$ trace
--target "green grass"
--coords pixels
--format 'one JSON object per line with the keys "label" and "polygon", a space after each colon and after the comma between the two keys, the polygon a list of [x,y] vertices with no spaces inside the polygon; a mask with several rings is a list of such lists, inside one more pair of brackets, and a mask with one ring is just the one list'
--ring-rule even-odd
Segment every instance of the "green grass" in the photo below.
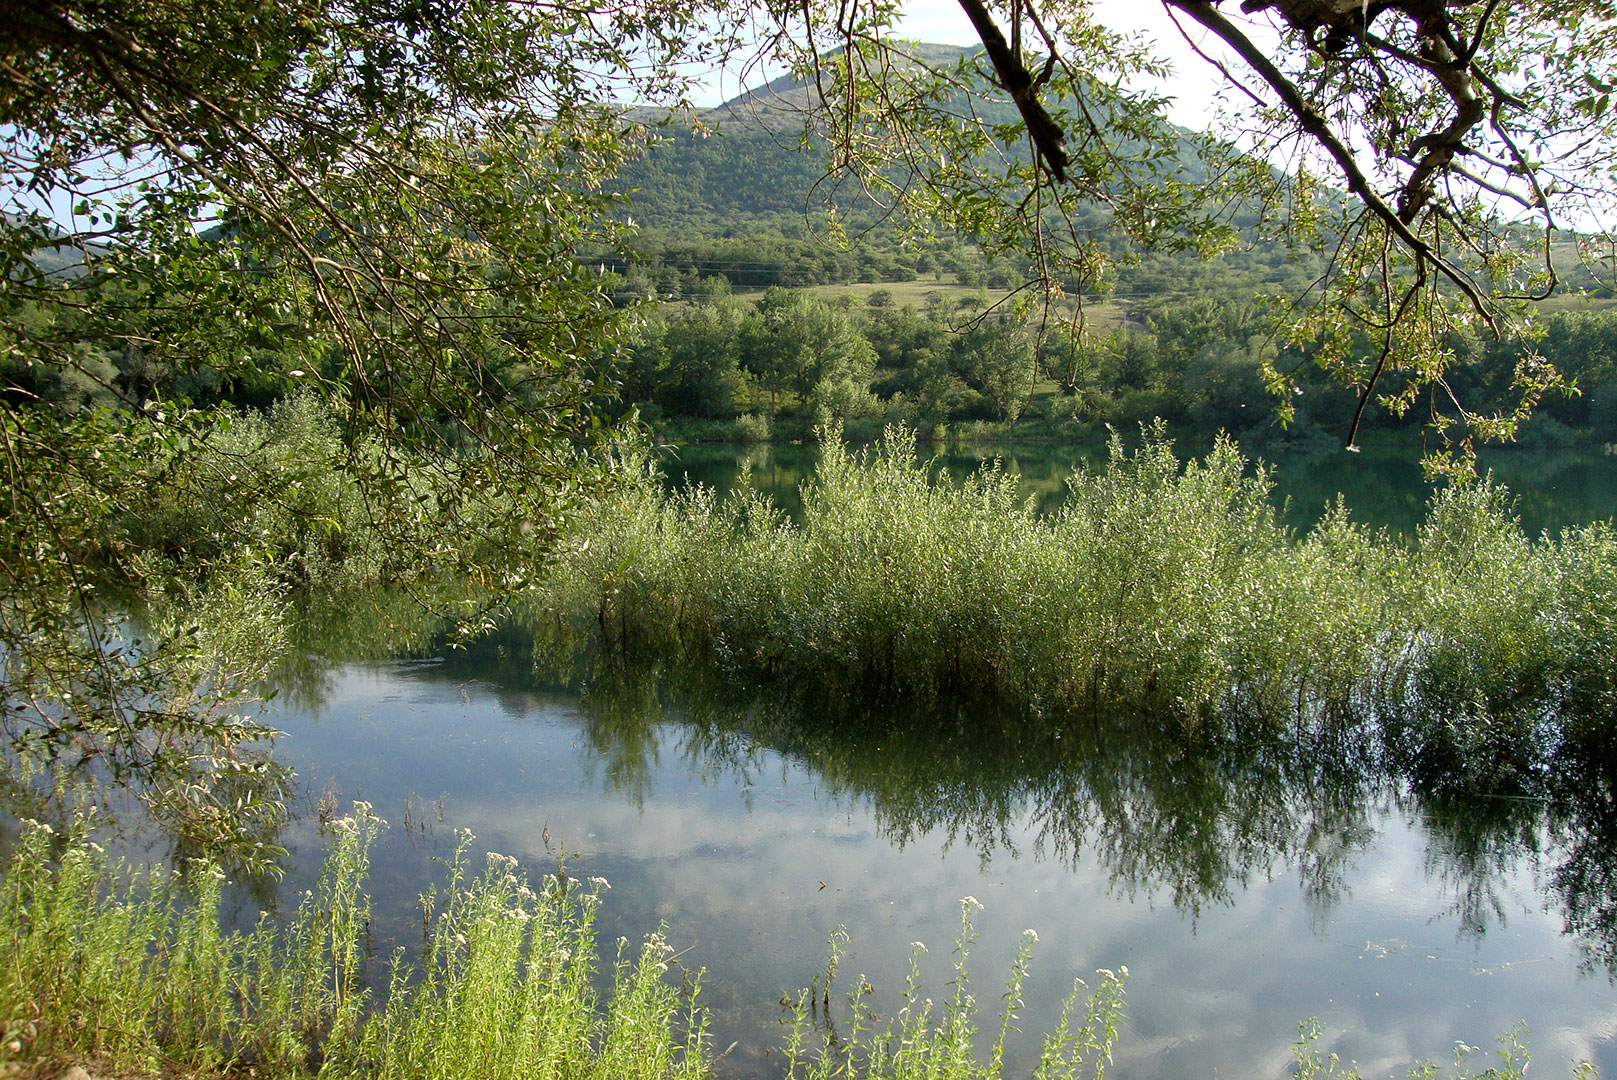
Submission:
{"label": "green grass", "polygon": [[[890,295],[893,308],[909,306],[923,311],[935,295],[951,303],[986,295],[991,306],[1012,296],[1011,290],[966,285],[951,281],[922,278],[913,281],[827,284],[803,287],[808,291],[827,300],[849,297],[858,308],[864,306],[872,294],[880,292]],[[1126,321],[1125,305],[1115,301],[1091,301],[1086,304],[1086,315],[1090,328],[1101,334],[1123,327]],[[735,295],[754,302],[765,294],[763,289],[737,289]]]}
{"label": "green grass", "polygon": [[[851,297],[858,306],[863,306],[871,294],[884,291],[891,295],[894,307],[912,306],[918,310],[926,308],[930,296],[936,294],[950,301],[956,301],[987,293],[992,304],[1004,298],[1008,291],[1003,289],[985,289],[961,284],[953,280],[936,280],[929,278],[921,278],[914,281],[834,284],[819,285],[805,287],[808,291],[827,300],[834,300],[839,297]],[[749,298],[761,297],[764,290],[738,290],[737,295]]]}
{"label": "green grass", "polygon": [[222,930],[218,913],[224,874],[208,863],[194,862],[182,873],[132,869],[108,860],[82,831],[66,838],[29,821],[0,888],[0,1023],[0,1071],[25,1066],[44,1073],[77,1061],[117,1075],[175,1074],[445,1080],[492,1076],[665,1080],[708,1075],[707,1034],[694,992],[687,996],[664,979],[671,951],[659,935],[633,951],[622,945],[610,972],[610,994],[598,992],[595,916],[601,899],[593,884],[547,879],[535,887],[506,856],[489,855],[485,871],[474,876],[468,865],[469,836],[462,838],[445,889],[423,898],[429,930],[426,952],[416,964],[394,959],[385,1002],[378,1005],[363,976],[370,907],[364,889],[369,845],[381,823],[364,806],[335,824],[323,873],[284,926],[268,916],[246,934]]}
{"label": "green grass", "polygon": [[1607,297],[1589,296],[1572,293],[1558,293],[1551,298],[1535,303],[1536,310],[1541,314],[1549,314],[1557,312],[1597,312],[1607,310],[1617,305],[1617,299]]}

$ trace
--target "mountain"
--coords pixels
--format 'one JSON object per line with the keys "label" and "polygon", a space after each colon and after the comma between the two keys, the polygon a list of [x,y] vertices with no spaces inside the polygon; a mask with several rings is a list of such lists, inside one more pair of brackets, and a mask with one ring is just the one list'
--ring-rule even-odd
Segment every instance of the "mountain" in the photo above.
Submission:
{"label": "mountain", "polygon": [[[703,122],[721,129],[738,120],[776,130],[801,127],[801,116],[813,103],[817,93],[809,80],[788,74],[777,78],[762,87],[748,91],[702,114]],[[966,47],[926,43],[913,43],[905,47],[897,64],[921,64],[933,69],[952,68],[963,59],[981,53],[981,47]]]}
{"label": "mountain", "polygon": [[0,212],[6,230],[20,240],[34,239],[31,249],[16,253],[20,261],[24,261],[42,275],[73,277],[83,272],[86,253],[93,255],[105,250],[102,244],[76,241],[55,222],[44,220],[35,215],[21,215],[9,212]]}
{"label": "mountain", "polygon": [[[698,115],[696,124],[669,121],[659,126],[646,153],[619,172],[618,187],[631,200],[633,217],[641,227],[634,267],[604,255],[600,260],[639,281],[628,290],[639,295],[682,295],[697,290],[701,278],[719,275],[738,288],[910,280],[924,275],[974,286],[985,284],[1013,287],[1027,279],[1020,260],[987,261],[967,237],[940,237],[922,251],[903,245],[896,225],[853,184],[839,188],[828,179],[825,154],[804,136],[805,111],[815,93],[803,79],[783,76]],[[1153,257],[1117,283],[1122,290],[1151,292],[1201,290],[1240,278],[1242,288],[1289,282],[1300,273],[1294,259],[1266,250],[1214,265],[1195,259]],[[1075,224],[1091,236],[1101,236],[1121,264],[1136,245],[1111,225],[1109,211],[1098,203],[1082,208]],[[972,112],[989,124],[1014,122],[1019,113],[1002,92],[973,95]],[[917,45],[910,52],[916,61],[949,68],[981,51],[941,45]],[[1177,169],[1188,179],[1204,174],[1192,133],[1184,131]],[[835,205],[836,219],[857,242],[845,244],[828,237],[826,210]],[[1117,154],[1128,157],[1131,148],[1120,144]]]}

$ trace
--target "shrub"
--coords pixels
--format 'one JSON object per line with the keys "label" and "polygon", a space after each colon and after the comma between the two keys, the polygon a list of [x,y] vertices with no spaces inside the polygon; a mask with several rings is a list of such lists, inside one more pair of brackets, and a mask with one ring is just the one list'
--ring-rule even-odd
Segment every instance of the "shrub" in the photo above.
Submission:
{"label": "shrub", "polygon": [[1558,606],[1554,548],[1531,543],[1522,532],[1503,491],[1489,481],[1439,491],[1417,536],[1417,550],[1399,598],[1407,636],[1402,659],[1408,679],[1389,681],[1380,703],[1390,727],[1392,742],[1413,768],[1429,777],[1484,768],[1502,777],[1525,772],[1542,755],[1557,692],[1559,662],[1549,614]]}
{"label": "shrub", "polygon": [[771,435],[771,424],[768,417],[757,413],[747,413],[738,417],[734,423],[735,440],[744,443],[760,443],[769,442]]}
{"label": "shrub", "polygon": [[1517,774],[1534,767],[1567,724],[1603,731],[1617,679],[1611,648],[1617,557],[1609,529],[1593,528],[1535,544],[1522,534],[1503,491],[1487,481],[1451,488],[1435,497],[1415,546],[1355,524],[1340,504],[1300,538],[1279,523],[1268,475],[1223,439],[1204,458],[1181,465],[1159,424],[1130,452],[1114,437],[1109,463],[1073,475],[1064,506],[1044,518],[1018,496],[1015,480],[992,465],[957,483],[917,456],[910,431],[894,427],[880,444],[856,453],[829,439],[795,525],[755,492],[721,500],[706,490],[669,494],[650,476],[591,510],[552,580],[548,605],[558,619],[626,659],[635,651],[716,659],[732,677],[778,679],[791,691],[921,701],[952,693],[1050,714],[1122,707],[1184,725],[1333,736],[1374,725],[1406,762],[1441,773],[1463,761]]}

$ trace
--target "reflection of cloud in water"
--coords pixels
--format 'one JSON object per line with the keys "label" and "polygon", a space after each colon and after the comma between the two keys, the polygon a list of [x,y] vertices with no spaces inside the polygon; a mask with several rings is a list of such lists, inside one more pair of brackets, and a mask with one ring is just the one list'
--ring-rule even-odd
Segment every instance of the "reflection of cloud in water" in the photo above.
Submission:
{"label": "reflection of cloud in water", "polygon": [[[416,850],[400,834],[396,816],[407,795],[444,800],[446,827],[470,828],[483,848],[517,856],[533,873],[554,869],[558,848],[570,850],[569,873],[605,876],[613,886],[602,914],[602,942],[643,935],[665,919],[686,967],[704,967],[718,1044],[743,1043],[720,1069],[750,1075],[773,1068],[760,1049],[780,1041],[778,999],[822,971],[826,937],[840,924],[853,934],[841,982],[865,973],[878,988],[877,1009],[895,1009],[912,940],[928,943],[922,967],[931,997],[945,998],[961,897],[971,893],[986,905],[970,969],[984,1027],[993,1027],[1003,977],[1024,927],[1040,935],[1010,1074],[1024,1071],[1072,982],[1102,967],[1129,967],[1126,1029],[1116,1049],[1118,1077],[1283,1076],[1299,1020],[1318,1014],[1326,1027],[1319,1048],[1355,1062],[1367,1077],[1398,1072],[1418,1057],[1446,1061],[1457,1039],[1491,1050],[1494,1037],[1525,1017],[1540,1066],[1552,1078],[1574,1054],[1612,1066],[1612,988],[1577,975],[1577,955],[1522,868],[1497,875],[1511,918],[1477,938],[1460,938],[1452,884],[1430,865],[1426,830],[1387,805],[1366,810],[1364,837],[1336,854],[1337,887],[1324,909],[1301,887],[1297,841],[1278,838],[1272,858],[1190,918],[1173,907],[1174,893],[1147,860],[1130,903],[1116,882],[1118,850],[1092,837],[1036,858],[1049,816],[1028,806],[1037,789],[1013,793],[1001,840],[984,849],[954,840],[960,820],[917,801],[914,814],[880,801],[898,795],[860,777],[869,760],[893,760],[901,748],[836,760],[831,774],[805,768],[816,746],[748,747],[742,757],[706,756],[684,728],[667,724],[633,735],[615,727],[613,753],[637,744],[642,752],[626,797],[589,737],[592,722],[564,697],[434,679],[446,673],[351,667],[335,679],[320,718],[279,717],[291,734],[281,745],[313,788],[333,779],[346,797],[366,797],[396,823],[377,850],[373,878],[400,940],[408,934],[413,896],[453,838]],[[1117,807],[1163,808],[1172,791],[1124,778]],[[1269,830],[1295,822],[1280,799],[1253,821]],[[1160,837],[1172,823],[1166,816],[1139,835]],[[902,846],[888,840],[895,825],[907,829]],[[1252,808],[1231,800],[1229,821]],[[1259,856],[1266,832],[1247,838]]]}

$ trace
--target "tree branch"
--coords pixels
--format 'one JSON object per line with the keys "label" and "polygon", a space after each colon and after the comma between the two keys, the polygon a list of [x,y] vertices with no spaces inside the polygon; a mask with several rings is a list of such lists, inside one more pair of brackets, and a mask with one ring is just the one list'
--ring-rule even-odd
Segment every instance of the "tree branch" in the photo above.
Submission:
{"label": "tree branch", "polygon": [[1048,170],[1057,182],[1065,182],[1068,156],[1065,150],[1065,135],[1038,100],[1033,77],[1011,49],[982,0],[959,0],[960,5],[971,20],[994,68],[1000,85],[1009,93],[1021,113],[1028,134]]}
{"label": "tree branch", "polygon": [[1497,331],[1497,323],[1484,297],[1465,273],[1442,257],[1434,248],[1414,232],[1409,221],[1387,204],[1373,187],[1349,149],[1298,89],[1254,43],[1207,0],[1162,0],[1165,5],[1183,12],[1225,42],[1275,93],[1303,130],[1334,159],[1351,192],[1421,261],[1425,261],[1456,286],[1487,325]]}

